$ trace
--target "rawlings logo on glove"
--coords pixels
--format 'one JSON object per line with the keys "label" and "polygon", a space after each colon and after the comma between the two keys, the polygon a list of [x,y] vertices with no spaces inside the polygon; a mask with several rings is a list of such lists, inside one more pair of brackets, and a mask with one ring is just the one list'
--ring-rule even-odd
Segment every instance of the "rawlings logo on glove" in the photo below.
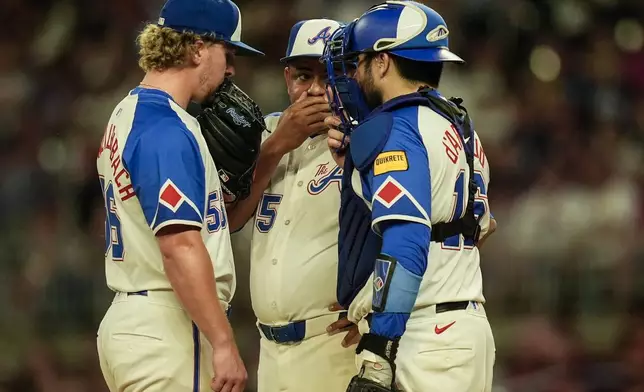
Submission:
{"label": "rawlings logo on glove", "polygon": [[216,167],[221,183],[222,190],[228,202],[244,199],[249,195],[254,171],[260,148],[262,133],[266,128],[261,111],[253,100],[230,80],[226,79],[215,93],[201,106],[201,110],[196,116]]}
{"label": "rawlings logo on glove", "polygon": [[239,126],[247,127],[251,127],[251,124],[242,116],[236,113],[234,108],[227,108],[226,113],[230,115],[234,123]]}

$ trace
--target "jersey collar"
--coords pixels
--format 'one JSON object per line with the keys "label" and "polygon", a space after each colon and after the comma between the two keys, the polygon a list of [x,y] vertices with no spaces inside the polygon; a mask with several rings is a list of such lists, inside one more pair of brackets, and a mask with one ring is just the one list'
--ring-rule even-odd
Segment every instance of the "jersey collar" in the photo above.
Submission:
{"label": "jersey collar", "polygon": [[164,91],[159,89],[145,87],[141,86],[136,87],[130,91],[129,95],[142,95],[140,94],[153,95],[158,96],[170,99],[174,102],[174,100],[171,95]]}

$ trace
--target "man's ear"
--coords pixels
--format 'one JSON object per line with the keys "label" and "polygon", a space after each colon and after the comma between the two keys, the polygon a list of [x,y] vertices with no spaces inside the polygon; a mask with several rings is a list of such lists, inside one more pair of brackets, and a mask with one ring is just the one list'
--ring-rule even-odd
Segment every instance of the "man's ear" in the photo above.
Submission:
{"label": "man's ear", "polygon": [[288,92],[288,90],[290,85],[291,75],[291,66],[290,68],[287,64],[284,69],[284,78],[287,89]]}
{"label": "man's ear", "polygon": [[392,61],[391,56],[387,53],[378,53],[376,57],[373,59],[372,68],[374,64],[379,77],[382,78],[386,76],[389,73],[392,66]]}
{"label": "man's ear", "polygon": [[200,65],[204,60],[204,57],[208,54],[206,53],[208,49],[208,48],[204,41],[200,40],[197,40],[194,45],[194,50],[192,54],[191,59],[192,63],[196,66]]}

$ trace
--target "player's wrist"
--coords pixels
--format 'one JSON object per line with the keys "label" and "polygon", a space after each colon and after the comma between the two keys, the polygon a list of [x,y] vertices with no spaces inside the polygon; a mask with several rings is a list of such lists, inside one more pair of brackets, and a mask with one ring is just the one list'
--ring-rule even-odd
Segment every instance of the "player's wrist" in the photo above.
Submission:
{"label": "player's wrist", "polygon": [[234,343],[234,337],[232,328],[226,317],[222,312],[222,316],[212,320],[206,328],[200,328],[203,334],[213,347],[227,347]]}
{"label": "player's wrist", "polygon": [[235,343],[233,334],[229,327],[219,331],[214,331],[210,333],[206,336],[213,348],[228,348]]}
{"label": "player's wrist", "polygon": [[282,156],[288,152],[288,147],[279,136],[276,136],[278,132],[274,132],[271,136],[267,138],[265,142],[262,145],[260,154],[269,159],[281,159]]}

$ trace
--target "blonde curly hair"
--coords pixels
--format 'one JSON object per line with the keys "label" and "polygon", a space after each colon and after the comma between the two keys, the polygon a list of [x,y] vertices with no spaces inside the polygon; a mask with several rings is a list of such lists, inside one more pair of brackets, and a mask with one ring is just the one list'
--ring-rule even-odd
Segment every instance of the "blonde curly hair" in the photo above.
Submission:
{"label": "blonde curly hair", "polygon": [[175,67],[184,66],[197,51],[197,41],[201,40],[207,44],[212,44],[213,40],[196,34],[191,32],[179,32],[167,27],[162,27],[155,24],[148,24],[138,36],[136,40],[139,50],[139,59],[138,63],[141,69],[146,72],[153,71],[163,71]]}

